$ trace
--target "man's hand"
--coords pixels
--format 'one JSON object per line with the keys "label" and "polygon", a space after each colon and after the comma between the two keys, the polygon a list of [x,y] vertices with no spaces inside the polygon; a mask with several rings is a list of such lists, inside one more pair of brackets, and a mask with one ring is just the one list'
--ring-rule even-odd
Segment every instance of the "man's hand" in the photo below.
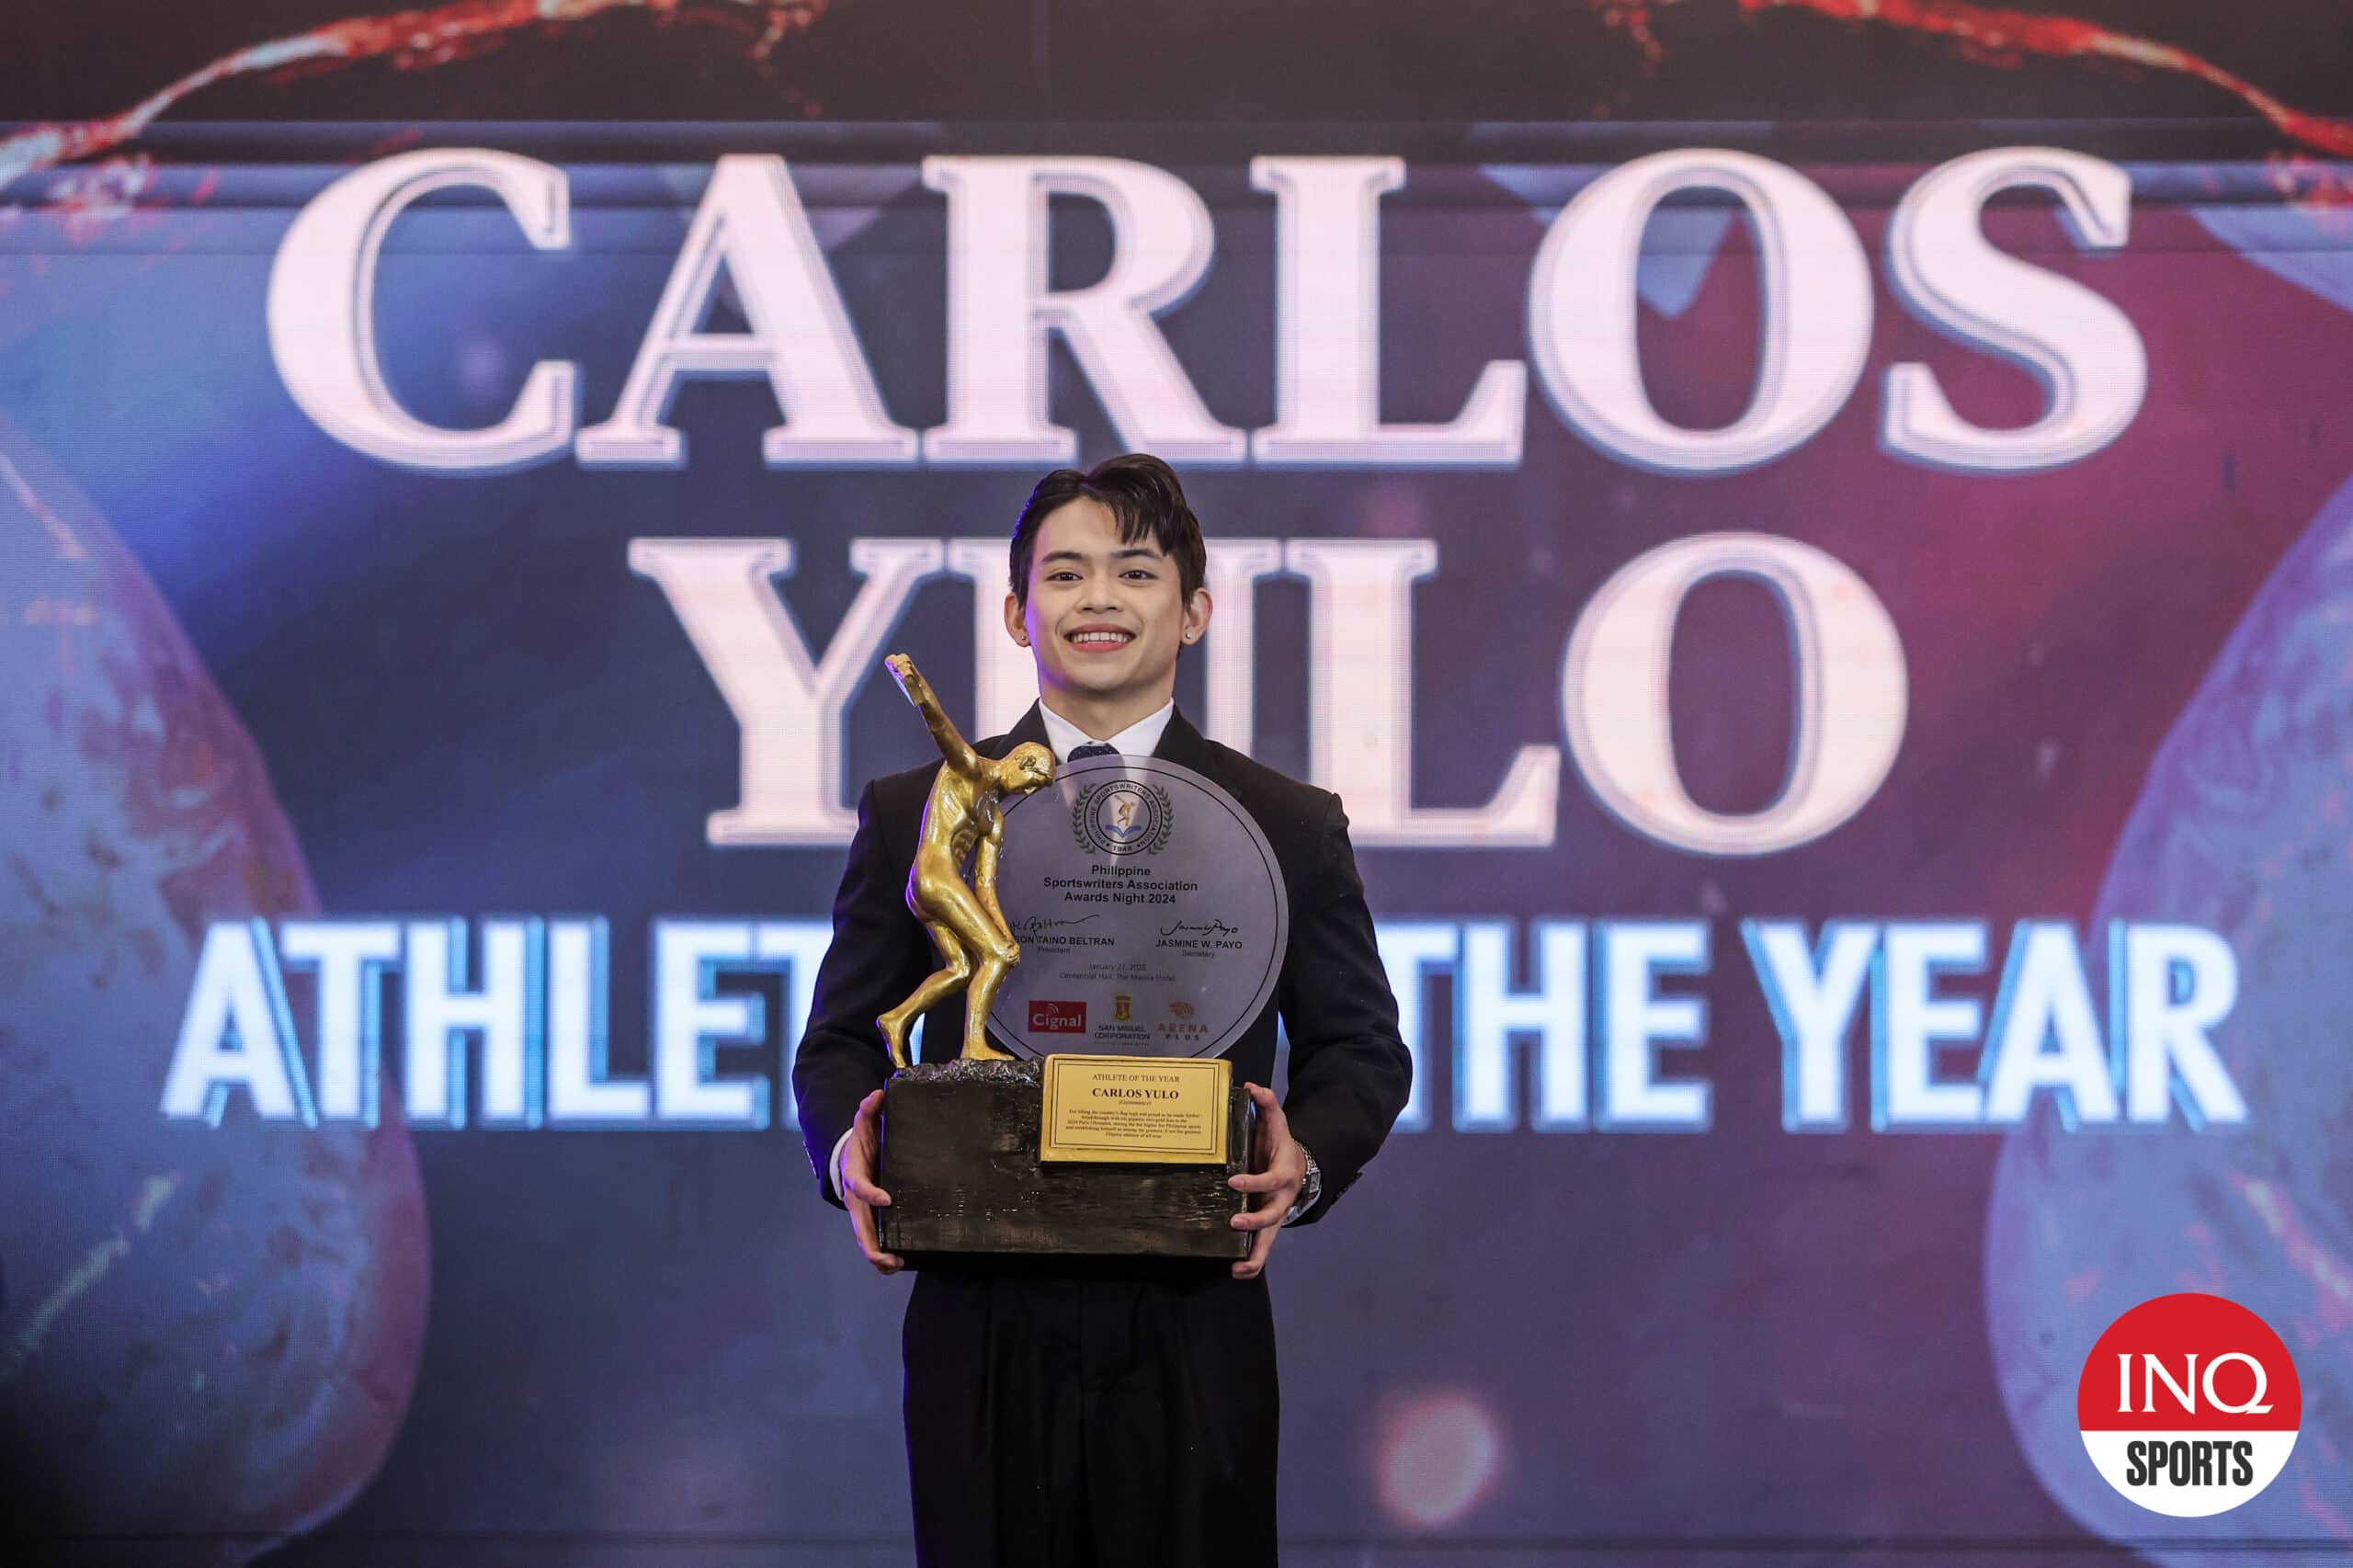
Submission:
{"label": "man's hand", "polygon": [[1269,1089],[1254,1084],[1245,1085],[1259,1110],[1256,1153],[1259,1156],[1251,1163],[1262,1165],[1259,1174],[1238,1174],[1229,1178],[1229,1186],[1237,1190],[1261,1195],[1250,1211],[1233,1216],[1230,1223],[1236,1229],[1256,1232],[1249,1257],[1232,1266],[1232,1276],[1239,1280],[1256,1278],[1262,1272],[1279,1229],[1298,1198],[1305,1176],[1306,1157],[1302,1148],[1291,1136],[1282,1107]]}
{"label": "man's hand", "polygon": [[874,1171],[879,1153],[880,1136],[879,1119],[885,1091],[877,1088],[860,1102],[849,1137],[842,1146],[835,1176],[837,1189],[849,1213],[856,1239],[862,1254],[882,1275],[892,1275],[904,1267],[903,1257],[881,1251],[874,1209],[891,1204],[890,1195],[874,1184]]}

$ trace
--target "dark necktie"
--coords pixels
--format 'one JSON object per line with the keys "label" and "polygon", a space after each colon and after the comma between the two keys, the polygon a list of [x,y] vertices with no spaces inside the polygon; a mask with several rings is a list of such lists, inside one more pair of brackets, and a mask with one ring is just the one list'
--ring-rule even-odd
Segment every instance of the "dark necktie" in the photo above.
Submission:
{"label": "dark necktie", "polygon": [[1120,755],[1117,748],[1108,744],[1097,743],[1081,745],[1069,753],[1067,761],[1075,762],[1099,756],[1112,756]]}

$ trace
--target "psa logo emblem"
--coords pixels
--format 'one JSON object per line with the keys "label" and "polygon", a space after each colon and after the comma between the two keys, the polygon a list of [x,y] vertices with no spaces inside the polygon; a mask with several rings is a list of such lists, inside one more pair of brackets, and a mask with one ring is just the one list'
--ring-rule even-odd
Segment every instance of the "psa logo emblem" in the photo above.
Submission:
{"label": "psa logo emblem", "polygon": [[1079,792],[1072,812],[1073,835],[1079,846],[1098,854],[1115,856],[1158,853],[1166,846],[1173,833],[1173,802],[1165,788],[1121,778],[1111,781],[1088,783]]}
{"label": "psa logo emblem", "polygon": [[1030,1033],[1073,1033],[1083,1034],[1086,1032],[1086,1004],[1082,1001],[1033,1001],[1030,1006],[1029,1028]]}

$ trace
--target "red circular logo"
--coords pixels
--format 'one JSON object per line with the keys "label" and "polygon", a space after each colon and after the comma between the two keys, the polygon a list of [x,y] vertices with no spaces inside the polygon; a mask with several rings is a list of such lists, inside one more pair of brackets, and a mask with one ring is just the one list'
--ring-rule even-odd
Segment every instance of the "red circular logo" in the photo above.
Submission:
{"label": "red circular logo", "polygon": [[2292,1359],[2279,1335],[2257,1314],[2226,1299],[2199,1292],[2156,1298],[2131,1309],[2109,1326],[2088,1356],[2078,1386],[2078,1423],[2091,1460],[2111,1485],[2131,1501],[2158,1513],[2183,1518],[2218,1514],[2253,1499],[2279,1475],[2292,1450],[2301,1423],[2301,1390]]}

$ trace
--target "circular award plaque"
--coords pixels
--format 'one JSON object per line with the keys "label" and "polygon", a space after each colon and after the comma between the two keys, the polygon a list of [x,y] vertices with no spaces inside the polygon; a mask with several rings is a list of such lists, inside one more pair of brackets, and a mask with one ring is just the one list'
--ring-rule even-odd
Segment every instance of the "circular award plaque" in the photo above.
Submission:
{"label": "circular award plaque", "polygon": [[1006,1050],[1031,1059],[1063,1051],[1142,1056],[1206,1056],[1220,1053],[1243,1033],[1273,994],[1288,938],[1287,894],[1277,858],[1260,827],[1223,788],[1188,768],[1152,756],[1101,756],[1063,766],[1051,783],[1006,807],[997,885],[1000,903],[1023,956],[1004,982],[990,1017],[991,1032]]}

